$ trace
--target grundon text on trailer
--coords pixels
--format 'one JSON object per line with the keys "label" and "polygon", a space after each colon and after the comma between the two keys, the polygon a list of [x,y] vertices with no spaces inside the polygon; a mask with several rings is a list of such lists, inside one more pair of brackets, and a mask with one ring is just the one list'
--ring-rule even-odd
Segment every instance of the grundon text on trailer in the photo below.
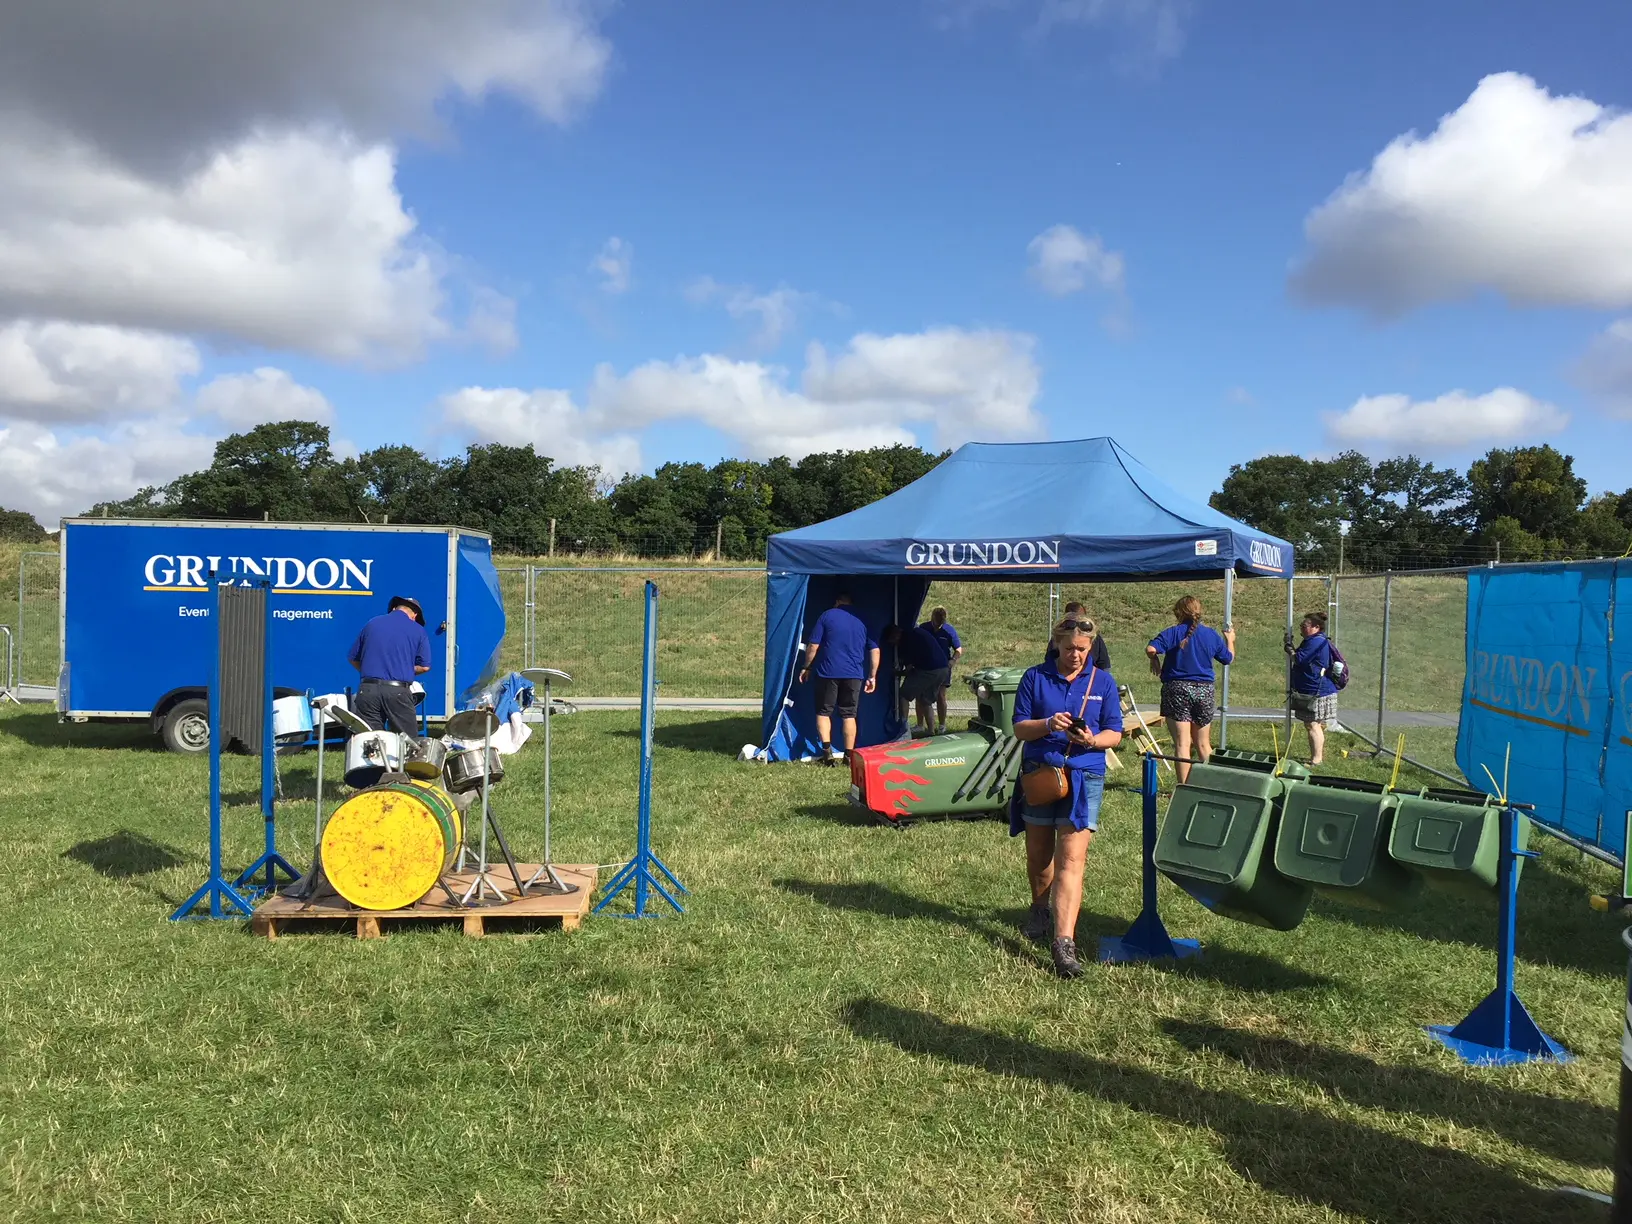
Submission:
{"label": "grundon text on trailer", "polygon": [[80,518],[63,520],[61,533],[60,644],[57,709],[65,720],[147,719],[174,751],[203,751],[208,745],[208,678],[216,639],[209,582],[271,585],[273,684],[280,693],[354,691],[360,679],[346,656],[361,626],[398,594],[418,599],[434,644],[431,670],[422,676],[425,714],[434,722],[446,718],[493,676],[506,623],[488,535],[456,528]]}

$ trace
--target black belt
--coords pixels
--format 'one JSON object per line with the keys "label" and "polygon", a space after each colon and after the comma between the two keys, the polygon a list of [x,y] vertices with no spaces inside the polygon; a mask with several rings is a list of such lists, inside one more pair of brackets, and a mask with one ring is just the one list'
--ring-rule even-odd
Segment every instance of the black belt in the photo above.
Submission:
{"label": "black belt", "polygon": [[373,677],[363,677],[362,684],[373,684],[407,688],[411,686],[411,682],[407,682]]}

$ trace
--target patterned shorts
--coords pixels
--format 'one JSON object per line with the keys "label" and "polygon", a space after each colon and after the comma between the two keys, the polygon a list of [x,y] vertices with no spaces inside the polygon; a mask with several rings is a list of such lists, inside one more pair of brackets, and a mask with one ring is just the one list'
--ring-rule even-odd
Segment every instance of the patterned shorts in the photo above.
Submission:
{"label": "patterned shorts", "polygon": [[1321,696],[1295,692],[1292,695],[1291,707],[1294,717],[1306,724],[1318,723],[1327,728],[1338,719],[1338,699],[1335,693]]}
{"label": "patterned shorts", "polygon": [[1214,719],[1215,711],[1214,684],[1205,682],[1179,681],[1163,682],[1161,690],[1160,712],[1168,723],[1190,723],[1200,726],[1209,726]]}

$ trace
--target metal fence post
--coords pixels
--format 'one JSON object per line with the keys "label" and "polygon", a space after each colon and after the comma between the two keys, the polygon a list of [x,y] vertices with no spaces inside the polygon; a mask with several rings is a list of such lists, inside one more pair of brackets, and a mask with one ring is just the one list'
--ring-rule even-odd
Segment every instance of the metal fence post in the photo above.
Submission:
{"label": "metal fence post", "polygon": [[1385,574],[1379,677],[1379,690],[1377,720],[1377,741],[1380,749],[1383,742],[1388,681],[1388,670],[1392,585],[1392,573]]}
{"label": "metal fence post", "polygon": [[523,649],[524,667],[529,668],[535,666],[536,654],[535,636],[536,630],[535,600],[536,594],[536,567],[530,564],[526,568],[524,606],[524,636]]}
{"label": "metal fence post", "polygon": [[[1220,703],[1219,707],[1220,725],[1219,748],[1228,747],[1229,719],[1230,665],[1224,664],[1220,692]],[[1224,573],[1224,626],[1227,631],[1232,625],[1234,585],[1235,574],[1233,566]]]}
{"label": "metal fence post", "polygon": [[[1290,696],[1292,687],[1292,655],[1289,649],[1286,654],[1285,671],[1285,694],[1282,698],[1286,708],[1283,732],[1285,742],[1290,753],[1292,729],[1292,717]],[[1287,585],[1286,619],[1284,643],[1289,647],[1294,646],[1295,590],[1295,578],[1288,578]]]}

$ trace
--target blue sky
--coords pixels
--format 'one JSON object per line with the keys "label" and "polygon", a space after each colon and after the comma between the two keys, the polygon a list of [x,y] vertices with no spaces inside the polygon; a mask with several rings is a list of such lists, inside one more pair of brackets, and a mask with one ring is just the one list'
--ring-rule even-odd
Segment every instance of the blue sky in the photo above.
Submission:
{"label": "blue sky", "polygon": [[[74,176],[54,151],[8,173],[40,198],[0,216],[0,290],[0,496],[53,516],[193,464],[227,429],[316,408],[348,447],[407,441],[446,454],[473,440],[532,441],[543,452],[618,469],[908,438],[931,447],[976,438],[1113,436],[1175,483],[1210,492],[1233,464],[1270,452],[1415,451],[1460,467],[1490,446],[1550,441],[1571,453],[1594,490],[1632,484],[1632,141],[1629,6],[1606,3],[1228,6],[1208,0],[917,0],[896,4],[531,4],[484,0],[453,16],[427,4],[423,41],[360,18],[323,32],[363,69],[324,68],[297,35],[215,21],[197,39],[253,56],[230,106],[208,106],[218,85],[130,31],[95,34],[90,0],[63,0],[59,22],[84,21],[134,81],[171,80],[187,118],[121,114],[118,100],[74,93],[75,62],[0,88],[0,139],[26,151],[75,144],[96,172]],[[96,215],[90,240],[23,264],[15,251],[44,242],[53,205]],[[188,240],[130,269],[157,216]],[[189,275],[198,232],[230,253]],[[1412,130],[1423,140],[1387,167],[1373,160]],[[123,204],[135,183],[159,203]]]}

